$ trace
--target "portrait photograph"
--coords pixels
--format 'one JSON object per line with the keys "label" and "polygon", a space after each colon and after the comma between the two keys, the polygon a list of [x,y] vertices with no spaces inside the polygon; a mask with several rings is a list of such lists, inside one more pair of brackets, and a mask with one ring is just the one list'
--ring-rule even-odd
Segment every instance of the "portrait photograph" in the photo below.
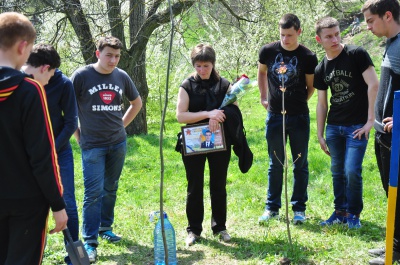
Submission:
{"label": "portrait photograph", "polygon": [[203,124],[189,125],[181,127],[182,133],[182,140],[184,155],[192,155],[219,151],[226,150],[226,147],[222,123],[217,131],[213,132],[210,131],[208,122]]}

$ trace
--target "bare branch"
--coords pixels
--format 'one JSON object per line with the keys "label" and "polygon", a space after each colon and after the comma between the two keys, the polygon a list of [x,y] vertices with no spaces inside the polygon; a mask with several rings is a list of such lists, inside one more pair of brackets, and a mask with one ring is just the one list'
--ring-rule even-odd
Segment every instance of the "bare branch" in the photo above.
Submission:
{"label": "bare branch", "polygon": [[149,10],[147,18],[148,17],[150,17],[155,14],[157,10],[163,1],[161,0],[155,0],[152,6]]}
{"label": "bare branch", "polygon": [[239,21],[254,22],[256,22],[251,20],[250,20],[240,16],[235,13],[230,7],[228,3],[224,0],[220,0],[218,1],[222,3],[222,4],[227,10],[231,15]]}
{"label": "bare branch", "polygon": [[[146,20],[138,32],[135,41],[131,46],[128,52],[134,58],[139,58],[139,56],[145,49],[149,39],[154,30],[161,25],[170,22],[169,9],[167,9],[162,12],[153,15]],[[172,6],[172,11],[174,16],[178,15],[189,9],[195,2],[195,0],[190,0],[188,1],[180,1]]]}
{"label": "bare branch", "polygon": [[96,49],[89,25],[82,8],[81,4],[79,0],[63,0],[66,15],[72,26],[79,40],[80,45],[83,56],[86,64],[96,61],[94,54],[95,49]]}
{"label": "bare branch", "polygon": [[62,34],[60,34],[60,32],[61,28],[65,27],[65,22],[66,24],[67,17],[64,17],[62,18],[56,22],[56,34],[54,34],[54,35],[50,41],[51,44],[57,43],[57,39],[58,39],[62,38]]}

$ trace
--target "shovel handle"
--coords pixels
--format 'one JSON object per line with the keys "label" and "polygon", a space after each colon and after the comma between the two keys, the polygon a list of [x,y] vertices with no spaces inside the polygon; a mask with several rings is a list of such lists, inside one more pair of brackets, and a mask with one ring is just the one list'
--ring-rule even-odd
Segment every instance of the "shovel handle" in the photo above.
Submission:
{"label": "shovel handle", "polygon": [[73,241],[72,237],[68,228],[64,228],[66,229],[62,230],[64,236],[67,242],[71,243],[72,245]]}

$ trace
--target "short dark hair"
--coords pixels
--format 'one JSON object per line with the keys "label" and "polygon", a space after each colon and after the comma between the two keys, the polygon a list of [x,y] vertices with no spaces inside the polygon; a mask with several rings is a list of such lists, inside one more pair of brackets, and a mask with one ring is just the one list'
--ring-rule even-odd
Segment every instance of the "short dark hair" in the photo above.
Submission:
{"label": "short dark hair", "polygon": [[210,62],[214,65],[215,65],[216,59],[216,54],[214,49],[209,45],[201,43],[201,44],[196,45],[193,49],[191,53],[191,61],[193,66],[197,61]]}
{"label": "short dark hair", "polygon": [[52,45],[40,43],[41,44],[35,44],[32,49],[31,53],[26,63],[34,67],[39,67],[43,65],[50,65],[49,69],[54,69],[60,67],[61,61],[60,57],[58,53]]}
{"label": "short dark hair", "polygon": [[204,135],[208,135],[206,134],[209,133],[212,135],[212,132],[210,130],[206,130],[204,134]]}
{"label": "short dark hair", "polygon": [[122,43],[118,38],[111,36],[107,36],[103,37],[99,37],[101,38],[97,41],[97,50],[101,51],[100,52],[106,47],[110,47],[114,49],[121,49],[123,48],[123,44]]}
{"label": "short dark hair", "polygon": [[320,36],[322,29],[328,28],[332,28],[338,26],[339,26],[339,22],[335,18],[326,16],[328,17],[324,17],[318,20],[315,25],[315,30],[317,35]]}
{"label": "short dark hair", "polygon": [[200,43],[193,48],[190,56],[193,67],[195,63],[200,61],[203,62],[211,62],[213,65],[213,67],[210,78],[211,79],[219,80],[220,77],[218,73],[215,68],[216,56],[216,55],[215,51],[211,45]]}
{"label": "short dark hair", "polygon": [[27,17],[19,13],[15,12],[7,12],[0,14],[0,49],[8,49],[12,47],[17,41],[22,40],[26,41],[29,43],[33,43],[36,37],[36,31],[32,24]]}
{"label": "short dark hair", "polygon": [[398,0],[367,0],[362,7],[361,12],[363,13],[368,10],[369,10],[371,14],[377,14],[381,19],[387,11],[391,12],[395,21],[399,24],[400,24],[400,17],[399,19],[400,13],[400,6]]}
{"label": "short dark hair", "polygon": [[299,19],[296,15],[289,13],[284,15],[283,16],[280,20],[279,23],[280,28],[284,29],[288,29],[292,27],[297,31],[301,28],[300,20]]}

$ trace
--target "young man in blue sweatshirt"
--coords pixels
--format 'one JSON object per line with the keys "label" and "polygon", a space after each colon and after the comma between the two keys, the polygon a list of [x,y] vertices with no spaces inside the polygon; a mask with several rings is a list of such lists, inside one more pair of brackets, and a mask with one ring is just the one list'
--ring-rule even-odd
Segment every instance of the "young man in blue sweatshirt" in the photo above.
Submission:
{"label": "young man in blue sweatshirt", "polygon": [[[30,74],[44,86],[46,93],[51,122],[53,131],[60,170],[61,178],[64,189],[63,197],[66,204],[66,209],[68,217],[68,221],[67,225],[74,241],[79,240],[79,225],[77,207],[75,198],[74,177],[74,163],[71,145],[69,141],[72,135],[77,128],[78,124],[77,119],[77,109],[74,89],[72,83],[58,68],[60,65],[60,58],[57,52],[52,45],[46,44],[35,44],[25,66],[23,68],[26,73]],[[68,256],[64,258],[67,264],[72,264]]]}

